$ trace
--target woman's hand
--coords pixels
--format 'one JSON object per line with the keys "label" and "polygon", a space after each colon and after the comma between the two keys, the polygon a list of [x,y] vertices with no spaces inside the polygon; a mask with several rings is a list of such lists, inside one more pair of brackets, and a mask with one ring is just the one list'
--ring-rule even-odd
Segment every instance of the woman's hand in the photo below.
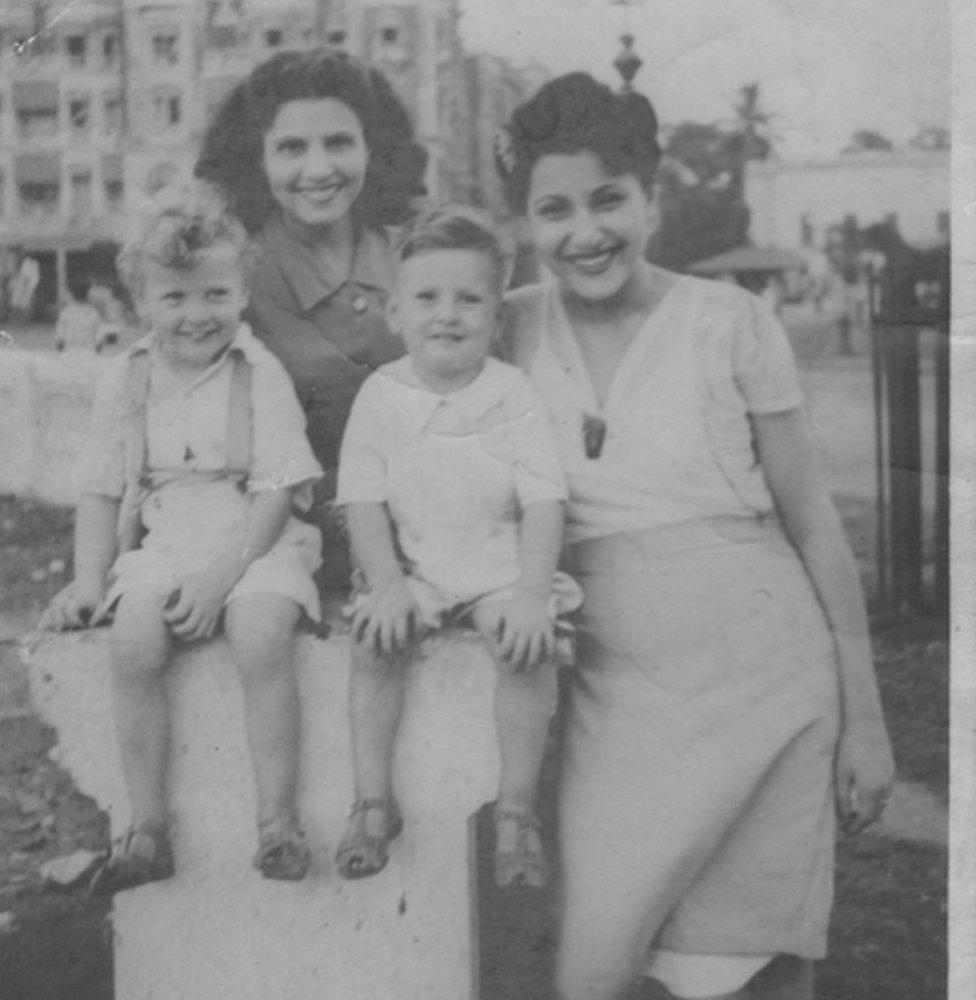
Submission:
{"label": "woman's hand", "polygon": [[866,723],[850,724],[844,727],[839,740],[835,764],[835,781],[838,814],[842,830],[849,834],[859,833],[872,823],[878,820],[891,795],[895,772],[892,750],[884,725],[880,721],[875,724]]}
{"label": "woman's hand", "polygon": [[62,631],[96,626],[105,622],[108,616],[108,609],[103,606],[104,596],[104,588],[95,583],[76,579],[63,588],[51,601],[43,613],[38,624],[39,628],[51,631]]}
{"label": "woman's hand", "polygon": [[487,634],[497,657],[517,672],[532,671],[552,657],[555,647],[554,625],[549,613],[548,600],[530,599],[517,593],[513,597],[491,610],[495,620],[488,624]]}
{"label": "woman's hand", "polygon": [[191,642],[210,638],[216,631],[229,589],[225,584],[206,572],[188,575],[178,590],[174,591],[163,610],[163,618],[173,635],[182,641]]}
{"label": "woman's hand", "polygon": [[379,653],[388,656],[406,649],[417,639],[422,619],[421,611],[401,575],[395,577],[365,594],[352,618],[352,636],[357,643],[367,645]]}

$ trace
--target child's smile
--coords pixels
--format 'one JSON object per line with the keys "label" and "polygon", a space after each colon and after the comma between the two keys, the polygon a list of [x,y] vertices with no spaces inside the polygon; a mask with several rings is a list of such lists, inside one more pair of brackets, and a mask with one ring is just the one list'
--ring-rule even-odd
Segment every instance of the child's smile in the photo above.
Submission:
{"label": "child's smile", "polygon": [[463,387],[475,379],[482,369],[495,335],[500,305],[498,282],[493,262],[480,250],[421,250],[402,263],[391,307],[391,327],[403,337],[417,376],[437,392],[449,392]]}
{"label": "child's smile", "polygon": [[186,269],[159,265],[150,260],[145,263],[141,294],[138,301],[139,309],[164,357],[174,366],[192,370],[203,370],[213,362],[235,337],[246,298],[237,250],[229,244],[219,244],[209,249],[197,252],[194,264]]}

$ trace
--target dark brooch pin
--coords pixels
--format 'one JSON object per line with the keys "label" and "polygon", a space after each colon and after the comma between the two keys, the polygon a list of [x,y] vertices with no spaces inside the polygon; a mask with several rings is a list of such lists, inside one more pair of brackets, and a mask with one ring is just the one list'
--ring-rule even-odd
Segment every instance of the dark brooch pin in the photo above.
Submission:
{"label": "dark brooch pin", "polygon": [[606,422],[601,417],[590,414],[584,414],[582,424],[583,437],[585,454],[590,459],[596,459],[600,457],[605,439],[607,427]]}

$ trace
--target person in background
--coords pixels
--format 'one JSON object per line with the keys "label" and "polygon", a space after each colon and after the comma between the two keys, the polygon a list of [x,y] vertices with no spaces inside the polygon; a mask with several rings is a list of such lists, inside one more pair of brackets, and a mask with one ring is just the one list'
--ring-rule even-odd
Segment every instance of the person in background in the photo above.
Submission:
{"label": "person in background", "polygon": [[877,819],[890,792],[894,769],[874,675],[867,619],[856,567],[821,472],[787,338],[775,315],[759,298],[736,286],[672,273],[648,263],[644,252],[658,220],[653,188],[660,155],[654,109],[642,94],[617,94],[581,72],[551,80],[515,111],[497,146],[497,159],[510,207],[522,216],[551,280],[509,296],[511,351],[541,394],[555,425],[570,491],[567,513],[568,567],[584,589],[579,649],[565,730],[559,804],[564,906],[557,960],[557,989],[561,1000],[674,997],[686,1000],[811,1000],[811,960],[824,956],[830,907],[836,818],[851,833]]}
{"label": "person in background", "polygon": [[417,198],[422,195],[426,153],[416,140],[406,111],[383,75],[336,50],[280,53],[256,68],[229,96],[207,129],[196,168],[197,174],[220,185],[258,244],[258,260],[251,283],[248,319],[256,336],[281,360],[292,379],[308,420],[309,440],[326,474],[316,489],[316,501],[308,516],[324,530],[326,549],[333,558],[323,569],[327,584],[346,586],[349,568],[336,559],[340,532],[331,513],[341,440],[352,402],[364,379],[379,366],[403,355],[403,342],[389,331],[384,307],[393,279],[393,246],[397,226],[411,218]]}
{"label": "person in background", "polygon": [[59,311],[56,324],[55,337],[55,346],[57,351],[76,350],[96,352],[100,349],[98,335],[101,319],[99,312],[87,300],[89,289],[88,282],[76,279],[67,281],[66,301]]}

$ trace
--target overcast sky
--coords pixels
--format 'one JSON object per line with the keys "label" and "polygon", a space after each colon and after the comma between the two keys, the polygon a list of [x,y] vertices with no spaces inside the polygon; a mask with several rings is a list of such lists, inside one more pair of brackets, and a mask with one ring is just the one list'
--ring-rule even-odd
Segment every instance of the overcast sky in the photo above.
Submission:
{"label": "overcast sky", "polygon": [[765,108],[776,116],[773,123],[782,152],[799,156],[836,153],[855,129],[873,128],[897,142],[906,140],[923,125],[950,125],[950,0],[638,0],[627,10],[606,0],[461,0],[463,37],[468,50],[486,50],[518,60],[536,60],[556,74],[582,68],[616,86],[621,82],[611,64],[620,49],[619,36],[626,23],[637,39],[635,49],[645,62],[634,84],[652,98],[662,121],[673,124],[683,120],[714,121],[728,117],[739,86],[758,79]]}

